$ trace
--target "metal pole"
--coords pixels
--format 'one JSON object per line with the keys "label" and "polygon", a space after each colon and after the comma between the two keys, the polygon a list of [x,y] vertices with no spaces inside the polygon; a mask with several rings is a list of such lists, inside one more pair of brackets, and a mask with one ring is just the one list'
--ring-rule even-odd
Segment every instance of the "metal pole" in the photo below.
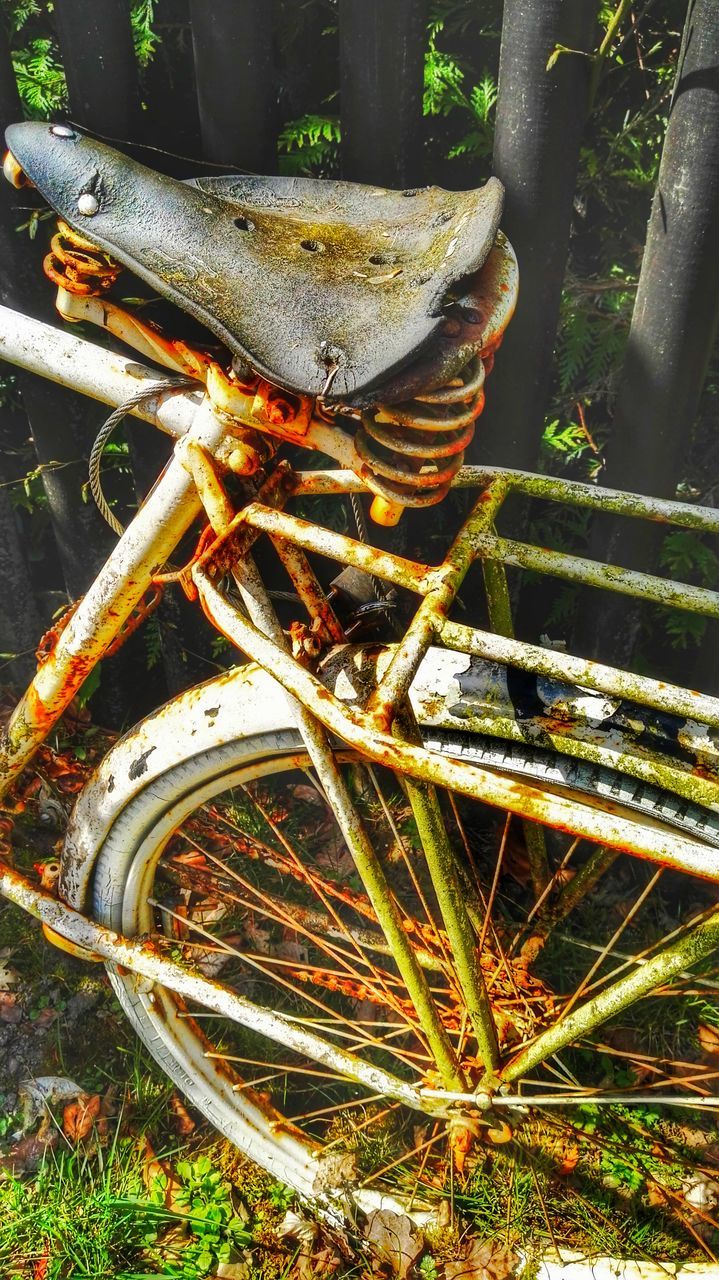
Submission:
{"label": "metal pole", "polygon": [[424,0],[339,0],[340,67],[343,171],[346,179],[394,188],[406,188],[422,183],[422,115],[423,73],[428,5]]}
{"label": "metal pole", "polygon": [[264,0],[191,0],[192,35],[203,154],[205,159],[262,173],[276,172],[276,122],[277,86],[273,63],[273,38],[272,7]]}
{"label": "metal pole", "polygon": [[552,356],[566,262],[581,135],[588,104],[591,59],[574,52],[560,55],[549,71],[546,65],[557,44],[579,51],[592,50],[597,8],[596,0],[505,0],[499,67],[499,86],[494,151],[494,171],[505,185],[506,201],[502,226],[517,252],[521,280],[518,306],[488,385],[487,403],[474,444],[478,457],[503,466],[533,467],[537,459],[542,422],[549,389]]}

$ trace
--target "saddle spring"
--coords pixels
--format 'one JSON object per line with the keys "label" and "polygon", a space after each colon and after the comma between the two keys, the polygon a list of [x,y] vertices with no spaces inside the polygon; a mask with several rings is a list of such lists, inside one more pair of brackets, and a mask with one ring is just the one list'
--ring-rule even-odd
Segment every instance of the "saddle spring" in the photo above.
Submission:
{"label": "saddle spring", "polygon": [[441,386],[400,404],[384,404],[363,413],[355,438],[356,449],[372,473],[371,488],[388,501],[414,507],[425,507],[439,503],[447,494],[454,476],[463,464],[465,451],[473,439],[476,420],[483,410],[485,401],[484,381],[493,364],[494,352],[487,350],[473,356],[457,375]]}
{"label": "saddle spring", "polygon": [[56,234],[52,237],[50,249],[43,262],[44,272],[53,283],[70,293],[82,296],[97,296],[111,288],[122,270],[121,266],[107,253],[91,243],[69,227],[62,219],[58,219]]}

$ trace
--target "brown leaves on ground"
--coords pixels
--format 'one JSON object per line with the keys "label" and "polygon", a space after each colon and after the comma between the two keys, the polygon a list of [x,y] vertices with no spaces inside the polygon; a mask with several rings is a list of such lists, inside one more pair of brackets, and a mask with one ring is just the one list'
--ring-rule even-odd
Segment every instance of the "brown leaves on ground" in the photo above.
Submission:
{"label": "brown leaves on ground", "polygon": [[101,1098],[99,1094],[91,1095],[82,1093],[74,1101],[67,1103],[63,1111],[62,1130],[66,1138],[73,1144],[77,1144],[86,1140],[93,1132],[101,1114]]}
{"label": "brown leaves on ground", "polygon": [[59,1144],[59,1134],[49,1114],[43,1120],[36,1134],[30,1134],[20,1139],[13,1147],[7,1156],[0,1157],[0,1170],[4,1170],[16,1177],[26,1173],[34,1173],[40,1166],[48,1151],[54,1149]]}
{"label": "brown leaves on ground", "polygon": [[518,1255],[508,1246],[497,1242],[482,1242],[476,1239],[467,1239],[463,1244],[463,1258],[445,1263],[445,1280],[507,1280],[514,1275],[519,1261]]}
{"label": "brown leaves on ground", "polygon": [[709,1024],[699,1024],[697,1031],[700,1046],[704,1054],[714,1057],[719,1055],[719,1028],[713,1026]]}
{"label": "brown leaves on ground", "polygon": [[406,1280],[424,1247],[424,1238],[421,1231],[409,1216],[395,1213],[390,1210],[376,1210],[369,1215],[365,1235],[373,1255],[380,1264],[389,1269],[389,1273],[401,1280]]}
{"label": "brown leaves on ground", "polygon": [[62,1132],[72,1145],[85,1144],[96,1140],[101,1144],[105,1143],[108,1137],[109,1126],[108,1119],[116,1113],[116,1092],[113,1085],[103,1095],[80,1093],[64,1106],[62,1121]]}

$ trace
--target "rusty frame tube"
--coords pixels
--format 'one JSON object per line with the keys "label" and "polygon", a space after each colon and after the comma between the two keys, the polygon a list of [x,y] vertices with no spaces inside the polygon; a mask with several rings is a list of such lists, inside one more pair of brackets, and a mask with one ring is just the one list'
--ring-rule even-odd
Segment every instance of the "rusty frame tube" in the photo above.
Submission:
{"label": "rusty frame tube", "polygon": [[454,541],[442,565],[426,574],[424,598],[369,703],[368,710],[379,728],[388,730],[396,711],[405,697],[421,661],[454,599],[476,555],[475,546],[484,529],[491,525],[506,495],[506,484],[497,480],[484,491]]}
{"label": "rusty frame tube", "polygon": [[[426,976],[406,932],[400,909],[393,896],[382,864],[373,847],[351,797],[324,729],[301,702],[288,695],[288,699],[308,753],[353,859],[391,953],[399,970],[442,1081],[447,1088],[464,1087],[465,1081],[455,1052],[432,997]],[[178,443],[177,452],[182,463],[188,466],[215,533],[226,534],[234,525],[234,509],[206,451],[190,437]],[[231,571],[253,625],[288,657],[287,640],[272,602],[250,554],[233,563]],[[275,495],[280,502],[284,495],[282,481],[291,479],[281,473]]]}
{"label": "rusty frame tube", "polygon": [[708,879],[719,879],[719,849],[693,842],[650,821],[634,822],[618,813],[529,786],[482,767],[448,759],[402,741],[368,723],[366,716],[341,702],[311,674],[270,641],[232,607],[198,563],[192,574],[204,608],[214,625],[240,649],[266,669],[330,731],[369,758],[397,771],[450,789],[530,819]]}
{"label": "rusty frame tube", "polygon": [[493,535],[483,534],[475,542],[477,555],[517,567],[612,591],[712,617],[719,617],[719,593],[689,584],[677,584],[657,576],[595,561]]}
{"label": "rusty frame tube", "polygon": [[[346,536],[313,524],[289,513],[270,508],[255,500],[242,508],[235,520],[229,538],[235,529],[241,531],[243,526],[281,538],[303,549],[353,566],[393,584],[423,594],[432,588],[428,577],[433,571],[427,567]],[[232,542],[228,540],[228,549],[231,555],[234,550]]]}
{"label": "rusty frame tube", "polygon": [[[146,592],[154,575],[162,566],[202,508],[192,478],[176,457],[169,465],[112,552],[103,569],[71,617],[50,657],[41,665],[16,709],[0,742],[0,795],[4,794],[51,729]],[[220,444],[226,432],[205,400],[191,428],[191,438],[211,450]]]}
{"label": "rusty frame tube", "polygon": [[[92,399],[116,407],[141,390],[145,384],[148,389],[158,380],[158,370],[140,363],[137,359],[103,349],[91,342],[6,307],[0,307],[0,358],[58,384],[69,387]],[[176,393],[166,393],[128,411],[131,415],[152,424],[177,439],[189,430],[203,396],[202,388]]]}
{"label": "rusty frame tube", "polygon": [[447,648],[537,673],[559,681],[569,681],[615,697],[631,699],[645,705],[704,723],[713,728],[719,728],[719,698],[714,697],[632,673],[613,668],[593,661],[528,644],[447,620],[441,624],[440,638]]}
{"label": "rusty frame tube", "polygon": [[[482,561],[482,570],[488,609],[489,624],[495,633],[514,640],[514,627],[510,595],[505,567],[501,561],[485,558]],[[535,823],[525,820],[523,827],[533,889],[536,899],[540,901],[550,878],[549,863],[543,829]]]}
{"label": "rusty frame tube", "polygon": [[[348,847],[415,1010],[419,1024],[434,1058],[440,1075],[447,1089],[455,1087],[451,1082],[464,1081],[455,1052],[432,997],[428,981],[407,934],[399,908],[392,894],[386,874],[358,815],[322,725],[302,700],[291,695],[290,703],[307,750]],[[249,625],[290,663],[294,663],[287,650],[287,642],[271,601],[252,559],[248,555],[233,573],[252,621]]]}
{"label": "rusty frame tube", "polygon": [[294,543],[282,538],[272,537],[271,541],[281,562],[297,591],[301,602],[312,619],[319,623],[323,639],[328,642],[343,643],[346,639],[345,633],[314,572],[305,554]]}
{"label": "rusty frame tube", "polygon": [[485,1073],[484,1082],[494,1080],[499,1064],[499,1050],[496,1026],[479,961],[479,953],[457,870],[453,848],[447,832],[436,789],[430,784],[407,777],[405,785],[449,943],[454,967],[463,995]]}
{"label": "rusty frame tube", "polygon": [[[482,488],[497,480],[506,480],[511,492],[522,492],[529,497],[583,507],[622,517],[645,519],[710,533],[719,533],[719,514],[717,509],[634,493],[627,493],[612,489],[516,469],[484,466],[465,466],[454,476],[451,487],[462,489],[477,487]],[[325,495],[366,491],[366,486],[360,477],[350,471],[326,470],[297,472],[297,493]]]}

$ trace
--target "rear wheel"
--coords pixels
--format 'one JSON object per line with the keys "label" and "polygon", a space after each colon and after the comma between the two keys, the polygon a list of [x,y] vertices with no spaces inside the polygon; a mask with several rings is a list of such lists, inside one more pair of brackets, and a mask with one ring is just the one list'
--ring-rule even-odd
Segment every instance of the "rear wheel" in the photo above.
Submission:
{"label": "rear wheel", "polygon": [[[642,1081],[651,1094],[686,1092],[687,1101],[709,1091],[689,1038],[676,1034],[675,1010],[683,992],[695,992],[697,1018],[706,1018],[717,990],[716,970],[687,975],[687,961],[648,1001],[609,1002],[612,1025],[559,1040],[516,1078],[510,1065],[552,1028],[570,1025],[589,998],[606,990],[610,978],[640,975],[630,996],[641,996],[641,973],[663,947],[681,939],[688,918],[703,914],[712,925],[712,895],[695,879],[552,834],[551,881],[543,903],[532,892],[519,819],[498,823],[484,806],[444,794],[441,801],[476,935],[477,957],[511,1086],[489,1111],[467,1100],[444,1098],[430,1048],[297,731],[277,692],[275,727],[207,745],[137,783],[137,760],[152,760],[152,721],[142,728],[144,749],[133,765],[135,781],[98,838],[93,882],[94,915],[124,935],[148,934],[183,963],[282,1017],[279,1032],[271,1038],[196,1006],[125,971],[110,971],[116,994],[148,1049],[191,1101],[230,1140],[276,1177],[307,1197],[331,1202],[349,1196],[364,1209],[398,1194],[416,1207],[429,1206],[447,1168],[462,1170],[482,1149],[502,1143],[521,1148],[525,1112],[514,1105],[518,1092],[540,1098],[543,1108],[594,1100],[621,1081]],[[414,950],[471,1095],[483,1078],[478,1049],[403,784],[391,771],[363,763],[347,748],[335,751],[359,813],[388,874]],[[671,824],[689,834],[707,830],[707,812],[686,803],[671,806]],[[515,769],[546,780],[547,761],[513,747]],[[182,703],[163,710],[161,732],[183,738]],[[668,806],[666,794],[643,789],[647,806],[655,815]],[[477,738],[474,757],[486,763],[498,746]],[[458,753],[458,743],[433,736],[432,749]],[[252,696],[266,696],[276,687],[264,676]],[[318,1039],[331,1047],[321,1061],[312,1048]],[[693,956],[710,955],[711,938]],[[305,1052],[296,1032],[313,1038]],[[106,774],[116,786],[111,752]]]}

